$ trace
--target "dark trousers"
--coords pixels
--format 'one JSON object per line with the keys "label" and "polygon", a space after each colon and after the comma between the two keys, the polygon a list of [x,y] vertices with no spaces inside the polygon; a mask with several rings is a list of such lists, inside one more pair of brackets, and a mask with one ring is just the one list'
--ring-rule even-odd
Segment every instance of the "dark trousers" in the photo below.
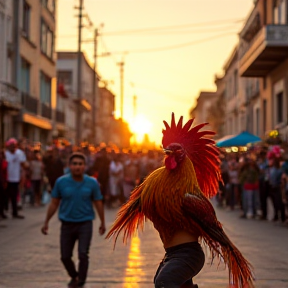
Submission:
{"label": "dark trousers", "polygon": [[158,268],[156,273],[154,279],[155,288],[170,288],[189,287],[193,287],[193,283],[191,280],[194,276],[198,274],[204,265],[205,260],[205,256],[203,250],[198,242],[190,242],[171,247],[166,249],[166,253]]}
{"label": "dark trousers", "polygon": [[260,201],[262,214],[262,218],[265,219],[267,218],[267,200],[269,192],[269,190],[271,190],[269,183],[270,182],[263,180],[265,179],[260,179],[259,182],[259,189]]}
{"label": "dark trousers", "polygon": [[[66,222],[62,221],[61,230],[60,242],[61,252],[61,260],[70,277],[74,278],[78,277],[80,282],[85,282],[87,277],[88,268],[89,262],[89,252],[90,244],[92,236],[93,228],[92,221],[80,222],[81,223],[70,222]],[[72,259],[74,246],[78,239],[78,254],[79,262],[78,273],[76,270],[75,265]]]}
{"label": "dark trousers", "polygon": [[17,198],[19,191],[19,182],[8,182],[7,188],[7,192],[8,198],[11,202],[12,208],[12,214],[13,216],[17,216],[18,214],[17,202]]}
{"label": "dark trousers", "polygon": [[0,216],[3,216],[4,215],[4,211],[6,207],[6,192],[2,184],[0,182]]}
{"label": "dark trousers", "polygon": [[279,211],[281,215],[281,221],[284,222],[286,217],[285,214],[285,206],[282,199],[282,193],[280,185],[279,187],[273,187],[272,189],[272,193],[271,193],[274,209],[274,220],[278,220],[279,218]]}

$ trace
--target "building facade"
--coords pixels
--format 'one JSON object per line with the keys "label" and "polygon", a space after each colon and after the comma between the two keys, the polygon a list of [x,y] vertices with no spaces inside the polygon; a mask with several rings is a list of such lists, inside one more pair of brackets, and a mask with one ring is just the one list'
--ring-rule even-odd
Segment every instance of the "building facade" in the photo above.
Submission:
{"label": "building facade", "polygon": [[262,137],[272,130],[277,129],[282,136],[283,140],[288,140],[288,127],[287,123],[288,119],[288,44],[288,0],[260,0],[255,2],[254,8],[247,20],[240,34],[239,53],[239,73],[241,77],[248,77],[259,78],[258,86],[255,92],[260,94],[259,101],[250,113],[254,120],[258,118],[260,124],[257,128]]}
{"label": "building facade", "polygon": [[19,122],[17,134],[33,140],[42,142],[44,144],[48,142],[53,136],[57,136],[55,133],[55,119],[56,97],[56,63],[55,42],[56,20],[56,1],[52,0],[24,0],[15,2],[19,2],[19,32],[18,39],[14,41],[19,43],[19,54],[16,62],[17,72],[17,86],[21,92],[22,102],[22,112],[18,119]]}
{"label": "building facade", "polygon": [[[1,111],[5,106],[4,113],[1,113],[1,126],[5,128],[1,135],[1,142],[12,136],[17,138],[24,137],[32,141],[40,141],[45,144],[51,141],[55,133],[56,97],[56,58],[55,47],[56,13],[56,0],[13,0],[5,1],[1,0],[0,3],[0,47],[1,51],[0,55],[0,87]],[[18,103],[11,106],[7,110],[7,102]]]}
{"label": "building facade", "polygon": [[0,0],[0,71],[0,146],[4,144],[5,140],[10,137],[14,136],[14,130],[13,119],[15,115],[18,115],[21,109],[21,96],[20,92],[17,87],[16,79],[12,76],[13,68],[13,63],[15,63],[15,57],[13,57],[13,32],[14,8],[13,1],[7,0]]}
{"label": "building facade", "polygon": [[[68,99],[62,99],[62,102],[66,103],[67,105],[62,104],[63,108],[62,109],[66,116],[65,125],[66,123],[66,129],[65,134],[73,144],[79,144],[80,142],[87,141],[91,143],[95,143],[95,139],[93,139],[93,129],[96,129],[95,120],[93,112],[93,108],[96,112],[96,92],[94,95],[93,86],[94,76],[96,81],[99,81],[96,78],[96,74],[83,53],[81,53],[81,94],[79,98],[78,93],[78,52],[57,52],[57,77],[58,85],[63,85],[63,88],[66,92]],[[77,108],[80,108],[80,122],[81,124],[80,139],[77,139],[77,122],[79,121],[77,113]],[[98,87],[96,82],[94,87]]]}
{"label": "building facade", "polygon": [[[209,114],[209,112],[211,108],[215,103],[217,99],[217,96],[215,92],[213,92],[201,91],[197,99],[197,103],[195,107],[190,111],[190,117],[195,119],[194,125],[197,125],[203,123],[208,122]],[[213,123],[209,123],[209,126],[206,126],[205,129],[213,129],[212,127]]]}

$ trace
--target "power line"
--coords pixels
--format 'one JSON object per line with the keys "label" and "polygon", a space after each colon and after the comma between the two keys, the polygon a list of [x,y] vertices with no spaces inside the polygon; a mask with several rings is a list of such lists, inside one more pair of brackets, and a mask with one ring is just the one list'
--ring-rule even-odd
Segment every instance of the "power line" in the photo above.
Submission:
{"label": "power line", "polygon": [[[232,26],[230,22],[228,26],[227,25],[223,27],[219,27],[215,29],[211,28],[200,29],[196,29],[196,30],[192,28],[192,30],[180,31],[164,31],[160,32],[159,30],[167,30],[166,28],[170,27],[170,29],[172,29],[180,26],[175,26],[159,27],[159,29],[155,28],[140,29],[121,31],[115,32],[109,32],[101,33],[100,36],[121,36],[124,34],[129,34],[125,32],[132,31],[134,32],[130,34],[134,34],[140,31],[153,33],[148,35],[154,35],[181,34],[186,34],[201,33],[219,31],[225,30],[231,28],[244,21],[245,20],[235,20],[235,21],[231,23],[234,23]],[[60,38],[73,38],[77,36],[78,35],[73,34],[63,35],[57,36]],[[194,25],[199,27],[196,22],[196,24],[189,24],[185,25],[189,28],[188,25],[190,26]],[[215,24],[215,22],[205,22],[208,23]],[[121,33],[124,32],[126,33]]]}
{"label": "power line", "polygon": [[230,33],[217,34],[219,35],[211,36],[211,37],[198,40],[185,43],[177,44],[178,45],[167,46],[155,48],[139,49],[123,51],[116,51],[110,53],[112,54],[120,54],[127,53],[125,54],[138,53],[143,53],[156,52],[172,50],[186,47],[191,46],[202,43],[221,38],[227,36],[231,35],[235,35],[236,32],[228,32]]}
{"label": "power line", "polygon": [[102,33],[106,36],[110,35],[129,34],[146,32],[151,31],[167,30],[172,29],[179,29],[184,28],[204,26],[221,24],[222,23],[239,23],[245,21],[245,19],[229,19],[225,20],[211,21],[206,22],[194,23],[179,25],[175,25],[158,27],[144,28],[127,30],[113,31]]}
{"label": "power line", "polygon": [[[231,25],[222,27],[214,28],[203,29],[178,31],[150,31],[150,32],[146,34],[147,33],[128,35],[131,36],[141,36],[139,37],[148,36],[157,36],[176,35],[190,34],[205,33],[221,32],[225,32],[225,31],[237,28],[235,24],[233,26]],[[123,36],[123,34],[118,34],[116,35],[112,35],[115,36]],[[111,35],[106,35],[105,33],[101,36],[113,36]]]}

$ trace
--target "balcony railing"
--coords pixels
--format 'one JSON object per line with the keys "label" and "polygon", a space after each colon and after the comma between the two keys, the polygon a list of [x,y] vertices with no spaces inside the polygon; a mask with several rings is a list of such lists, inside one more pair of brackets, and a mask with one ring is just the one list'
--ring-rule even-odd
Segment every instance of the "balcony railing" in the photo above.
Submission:
{"label": "balcony railing", "polygon": [[248,50],[254,45],[259,46],[265,41],[267,46],[287,46],[288,38],[288,26],[286,25],[266,25],[257,33],[251,42],[243,44],[240,48],[239,54],[240,58],[243,58]]}
{"label": "balcony railing", "polygon": [[0,104],[13,108],[18,109],[22,108],[21,107],[21,99],[19,90],[15,87],[12,84],[0,81]]}
{"label": "balcony railing", "polygon": [[33,97],[27,93],[22,92],[22,104],[25,111],[26,109],[26,111],[34,114],[38,114],[38,106],[39,100],[34,97]]}
{"label": "balcony railing", "polygon": [[47,105],[43,103],[41,105],[41,116],[45,118],[52,119],[52,111],[51,107],[50,107]]}
{"label": "balcony railing", "polygon": [[65,122],[65,116],[64,112],[56,110],[56,122],[64,124]]}

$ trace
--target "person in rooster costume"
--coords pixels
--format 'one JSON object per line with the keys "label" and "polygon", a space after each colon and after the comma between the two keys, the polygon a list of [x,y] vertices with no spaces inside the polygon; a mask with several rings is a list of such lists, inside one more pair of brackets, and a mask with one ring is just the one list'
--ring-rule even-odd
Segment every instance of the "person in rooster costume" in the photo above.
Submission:
{"label": "person in rooster costume", "polygon": [[221,180],[219,164],[219,152],[215,145],[214,140],[204,137],[216,134],[210,131],[200,131],[207,123],[202,124],[192,127],[194,119],[190,119],[183,127],[183,117],[181,116],[179,122],[176,124],[173,112],[171,125],[164,121],[165,127],[162,141],[163,149],[166,155],[163,167],[154,171],[145,179],[143,183],[134,189],[127,203],[123,205],[119,211],[116,220],[105,238],[115,237],[115,244],[121,231],[124,231],[123,241],[125,242],[134,235],[137,229],[143,229],[145,220],[148,219],[152,221],[162,240],[166,254],[159,267],[154,278],[155,288],[198,287],[190,280],[198,274],[204,265],[205,257],[199,242],[201,238],[209,248],[213,259],[218,255],[228,267],[230,287],[244,288],[253,286],[252,267],[224,232],[221,224],[217,219],[214,209],[208,198],[217,194],[219,184]]}

